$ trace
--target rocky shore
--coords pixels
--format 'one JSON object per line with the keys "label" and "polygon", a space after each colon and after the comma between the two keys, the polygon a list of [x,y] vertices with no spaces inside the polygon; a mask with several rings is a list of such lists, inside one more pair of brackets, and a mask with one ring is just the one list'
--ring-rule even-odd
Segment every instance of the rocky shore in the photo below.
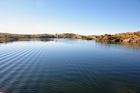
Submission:
{"label": "rocky shore", "polygon": [[119,34],[111,35],[108,34],[95,36],[94,40],[98,41],[107,42],[121,42],[134,43],[140,43],[140,32],[130,32],[132,33],[128,32],[130,33],[123,33]]}

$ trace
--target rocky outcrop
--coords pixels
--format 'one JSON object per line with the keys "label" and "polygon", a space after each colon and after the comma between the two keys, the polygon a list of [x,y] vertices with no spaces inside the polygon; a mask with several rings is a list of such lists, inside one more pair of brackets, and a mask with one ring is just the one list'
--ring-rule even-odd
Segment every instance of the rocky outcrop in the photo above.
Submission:
{"label": "rocky outcrop", "polygon": [[97,37],[93,40],[99,41],[112,42],[121,42],[134,43],[140,43],[140,32],[135,32],[131,33],[126,33],[111,35],[108,34],[96,36]]}

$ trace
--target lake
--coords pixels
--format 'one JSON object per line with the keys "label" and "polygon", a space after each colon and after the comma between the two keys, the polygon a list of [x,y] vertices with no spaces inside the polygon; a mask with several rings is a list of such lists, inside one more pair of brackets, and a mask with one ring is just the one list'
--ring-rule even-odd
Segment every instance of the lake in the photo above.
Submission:
{"label": "lake", "polygon": [[109,44],[96,42],[92,40],[68,39],[51,39],[49,40],[41,41],[37,40],[27,41],[21,41],[6,43],[0,43],[0,91],[4,93],[140,93],[140,47],[138,46],[117,44]]}

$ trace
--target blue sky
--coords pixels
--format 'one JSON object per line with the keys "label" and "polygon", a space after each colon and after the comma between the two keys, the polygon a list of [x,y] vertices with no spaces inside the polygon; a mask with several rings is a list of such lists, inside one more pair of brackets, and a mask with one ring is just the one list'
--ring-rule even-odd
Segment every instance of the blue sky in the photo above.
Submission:
{"label": "blue sky", "polygon": [[140,30],[140,0],[0,0],[0,32],[18,33],[27,34],[49,33],[66,33],[87,34],[103,34],[107,33],[112,34],[116,33],[129,32],[134,32]]}

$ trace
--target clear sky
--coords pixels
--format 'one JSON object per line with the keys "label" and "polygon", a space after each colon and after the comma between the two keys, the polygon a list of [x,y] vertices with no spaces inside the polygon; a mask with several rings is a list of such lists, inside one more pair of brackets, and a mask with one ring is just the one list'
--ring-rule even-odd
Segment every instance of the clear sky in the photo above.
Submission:
{"label": "clear sky", "polygon": [[0,0],[0,32],[17,33],[28,34],[49,33],[67,33],[88,34],[99,34],[112,33],[110,34],[125,32],[134,32],[140,30],[140,0]]}

